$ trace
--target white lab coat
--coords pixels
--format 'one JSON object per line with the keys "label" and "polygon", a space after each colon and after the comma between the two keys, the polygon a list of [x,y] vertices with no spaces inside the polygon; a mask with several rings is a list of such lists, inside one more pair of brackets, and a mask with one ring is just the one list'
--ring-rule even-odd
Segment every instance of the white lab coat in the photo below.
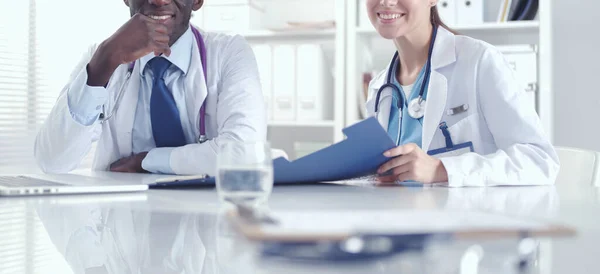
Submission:
{"label": "white lab coat", "polygon": [[[456,156],[441,158],[449,177],[449,186],[522,185],[538,185],[553,184],[559,169],[559,162],[556,152],[544,133],[535,109],[529,104],[524,91],[501,53],[489,44],[465,36],[455,35],[443,28],[439,28],[432,56],[432,67],[423,121],[422,150],[428,151],[445,147],[445,140],[438,123],[446,121],[454,144],[472,141],[475,152]],[[366,105],[369,116],[375,116],[375,102],[378,89],[385,83],[388,69],[382,72],[370,83],[368,100]],[[388,88],[381,93],[378,119],[381,125],[387,130],[392,98],[392,90]],[[468,111],[454,115],[449,115],[447,110],[468,104]]]}
{"label": "white lab coat", "polygon": [[[170,165],[175,174],[205,174],[214,175],[219,143],[225,140],[266,140],[266,116],[256,61],[251,48],[241,36],[231,36],[206,32],[202,32],[207,52],[208,88],[206,85],[197,43],[193,43],[192,58],[186,80],[186,100],[189,120],[197,130],[195,140],[199,135],[199,110],[206,98],[206,130],[209,141],[202,144],[191,144],[175,149],[171,154]],[[71,88],[81,88],[85,86],[87,79],[86,67],[97,47],[93,45],[75,69],[68,84],[62,91],[54,107],[37,136],[35,143],[35,157],[42,171],[56,173],[65,173],[75,169],[91,148],[93,142],[98,141],[93,166],[93,170],[107,170],[112,162],[132,154],[132,131],[140,83],[140,66],[138,60],[126,87],[119,109],[110,120],[90,126],[83,126],[75,121],[70,114],[67,101],[67,91]],[[118,67],[112,76],[107,87],[109,97],[106,108],[107,116],[113,108],[120,89],[125,82],[128,65],[124,64]]]}

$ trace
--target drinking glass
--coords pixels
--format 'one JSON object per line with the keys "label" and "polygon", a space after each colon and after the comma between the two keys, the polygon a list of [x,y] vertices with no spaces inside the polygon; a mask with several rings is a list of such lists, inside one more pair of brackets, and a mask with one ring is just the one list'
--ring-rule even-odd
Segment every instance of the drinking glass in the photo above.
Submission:
{"label": "drinking glass", "polygon": [[268,142],[256,141],[224,141],[219,144],[219,152],[217,158],[217,169],[216,184],[218,196],[222,202],[227,202],[237,205],[249,206],[254,207],[262,204],[266,202],[272,191],[273,185],[273,166],[270,146]]}

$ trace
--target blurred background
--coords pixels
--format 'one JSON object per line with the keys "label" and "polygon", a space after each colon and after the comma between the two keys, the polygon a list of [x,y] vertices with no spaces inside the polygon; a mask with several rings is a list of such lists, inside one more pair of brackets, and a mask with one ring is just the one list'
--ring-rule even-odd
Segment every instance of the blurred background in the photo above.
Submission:
{"label": "blurred background", "polygon": [[[373,75],[387,66],[394,51],[392,43],[379,37],[368,20],[364,0],[205,0],[204,7],[193,15],[192,23],[204,30],[243,35],[253,47],[261,75],[265,101],[269,118],[268,137],[273,147],[285,150],[292,160],[344,139],[342,129],[366,117],[364,107],[366,85]],[[440,0],[438,6],[446,23],[459,33],[489,42],[501,49],[519,77],[523,89],[540,116],[543,126],[556,145],[577,147],[600,151],[600,127],[596,126],[600,103],[600,89],[595,82],[599,70],[595,67],[600,61],[597,12],[600,8],[600,2],[592,0]],[[122,0],[0,0],[6,12],[0,19],[0,166],[33,164],[33,141],[38,128],[44,121],[75,65],[91,44],[103,41],[129,18],[129,11]],[[82,167],[90,165],[93,158],[89,157]]]}

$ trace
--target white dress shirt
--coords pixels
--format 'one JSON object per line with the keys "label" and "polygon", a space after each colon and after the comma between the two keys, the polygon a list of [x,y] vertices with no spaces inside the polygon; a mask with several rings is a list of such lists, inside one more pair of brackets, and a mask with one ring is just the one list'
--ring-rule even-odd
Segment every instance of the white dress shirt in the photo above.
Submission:
{"label": "white dress shirt", "polygon": [[[170,154],[174,148],[157,148],[153,137],[150,110],[150,100],[152,92],[153,75],[152,70],[145,66],[155,56],[153,52],[139,59],[141,64],[140,77],[140,90],[135,113],[135,119],[132,136],[133,153],[149,152],[142,163],[142,167],[149,172],[173,174],[169,163]],[[187,114],[187,107],[185,103],[185,79],[190,65],[192,44],[196,41],[190,27],[173,45],[170,56],[161,56],[156,58],[167,58],[172,64],[164,75],[165,83],[173,95],[176,104],[180,114],[180,119],[188,145],[195,142],[194,133],[195,128],[191,127]],[[99,87],[93,87],[86,85],[83,90],[71,89],[68,94],[71,113],[74,119],[83,125],[90,125],[97,121],[99,114],[99,107],[105,102],[107,95],[106,89]],[[96,94],[99,96],[87,96],[91,94]]]}

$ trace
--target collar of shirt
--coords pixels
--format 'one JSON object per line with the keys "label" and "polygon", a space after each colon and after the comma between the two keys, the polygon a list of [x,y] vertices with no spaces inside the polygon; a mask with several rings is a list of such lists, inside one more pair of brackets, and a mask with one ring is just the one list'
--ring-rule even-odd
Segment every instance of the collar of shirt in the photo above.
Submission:
{"label": "collar of shirt", "polygon": [[[167,57],[168,56],[161,55],[168,60],[182,71],[184,75],[187,74],[191,61],[191,54],[194,37],[190,26],[186,31],[171,47],[171,55]],[[143,56],[140,60],[140,64],[142,69],[140,69],[140,76],[143,77],[147,62],[148,62],[155,57],[153,52]]]}

